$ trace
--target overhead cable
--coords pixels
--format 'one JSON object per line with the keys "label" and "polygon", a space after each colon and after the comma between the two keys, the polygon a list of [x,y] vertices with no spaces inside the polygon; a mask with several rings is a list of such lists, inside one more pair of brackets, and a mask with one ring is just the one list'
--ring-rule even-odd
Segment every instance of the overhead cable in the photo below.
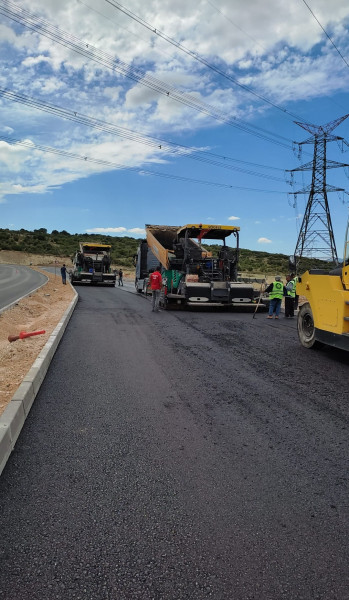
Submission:
{"label": "overhead cable", "polygon": [[0,140],[13,145],[25,147],[25,148],[38,150],[44,153],[50,153],[74,159],[85,162],[89,162],[103,166],[116,168],[117,169],[124,169],[132,172],[136,172],[145,175],[149,175],[182,181],[186,182],[231,189],[236,189],[261,192],[266,193],[281,193],[277,191],[257,189],[232,185],[204,180],[190,178],[178,175],[155,171],[138,167],[130,166],[102,159],[97,159],[92,157],[79,155],[71,152],[56,148],[35,144],[27,140],[19,140],[6,136],[0,136]]}
{"label": "overhead cable", "polygon": [[249,87],[239,82],[225,71],[223,71],[218,67],[208,61],[197,53],[189,49],[164,33],[128,9],[116,0],[104,0],[110,5],[126,15],[156,35],[191,57],[219,75],[230,81],[230,82],[256,97],[274,108],[291,117],[299,119],[299,117],[285,108],[278,105],[255,91]]}
{"label": "overhead cable", "polygon": [[348,63],[342,54],[333,41],[320,22],[310,7],[305,0],[303,0],[304,3],[318,24],[339,55],[342,59],[346,65],[348,67],[349,67]]}
{"label": "overhead cable", "polygon": [[[94,128],[109,134],[113,135],[151,147],[173,155],[192,159],[225,169],[237,171],[254,176],[276,181],[282,182],[283,179],[271,175],[258,172],[228,163],[234,159],[227,158],[228,162],[222,156],[217,157],[224,160],[216,160],[217,155],[186,146],[181,145],[148,136],[132,130],[82,114],[74,110],[61,107],[24,95],[9,89],[0,87],[0,96],[8,100],[16,102],[41,111],[49,113],[57,117],[76,122],[83,125]],[[269,168],[262,165],[254,165],[264,168]],[[245,164],[253,165],[246,162]]]}
{"label": "overhead cable", "polygon": [[18,6],[9,0],[0,0],[0,13],[47,38],[77,53],[82,56],[126,77],[156,92],[215,119],[268,142],[276,144],[289,150],[292,146],[291,140],[252,124],[228,115],[218,108],[204,102],[197,98],[155,78],[139,68],[126,63],[54,26],[44,19]]}

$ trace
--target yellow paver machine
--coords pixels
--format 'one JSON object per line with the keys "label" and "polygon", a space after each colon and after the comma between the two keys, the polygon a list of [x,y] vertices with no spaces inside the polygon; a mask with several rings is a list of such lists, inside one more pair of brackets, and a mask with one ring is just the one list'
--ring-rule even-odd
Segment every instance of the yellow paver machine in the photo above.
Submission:
{"label": "yellow paver machine", "polygon": [[[164,308],[175,307],[221,306],[235,308],[239,306],[256,308],[256,295],[253,286],[237,281],[237,276],[239,253],[239,227],[222,225],[199,224],[180,226],[146,225],[146,239],[141,243],[136,262],[136,287],[138,291],[144,290],[149,268],[154,262],[161,267],[162,274],[164,283],[160,303]],[[235,241],[234,248],[227,246],[226,241],[230,235]],[[218,246],[202,246],[209,240]],[[266,307],[260,303],[259,307],[262,311]]]}

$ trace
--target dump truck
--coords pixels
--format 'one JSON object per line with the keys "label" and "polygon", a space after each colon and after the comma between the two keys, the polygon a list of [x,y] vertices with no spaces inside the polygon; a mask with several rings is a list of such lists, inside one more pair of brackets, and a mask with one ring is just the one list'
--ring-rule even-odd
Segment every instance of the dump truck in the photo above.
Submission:
{"label": "dump truck", "polygon": [[80,242],[78,250],[72,259],[73,267],[70,273],[70,280],[72,284],[83,283],[94,285],[101,284],[115,286],[116,280],[116,274],[111,271],[111,245],[85,242]]}
{"label": "dump truck", "polygon": [[[136,288],[140,291],[146,291],[150,265],[160,266],[164,284],[159,303],[165,308],[172,306],[223,306],[228,307],[245,306],[256,307],[255,299],[256,293],[252,285],[245,284],[237,281],[239,250],[239,227],[221,225],[190,224],[183,226],[146,225],[146,239],[141,242],[136,260]],[[216,256],[201,245],[209,240],[220,244],[220,248]],[[235,241],[235,248],[227,247],[226,239],[232,235]],[[261,309],[265,308],[261,303]]]}

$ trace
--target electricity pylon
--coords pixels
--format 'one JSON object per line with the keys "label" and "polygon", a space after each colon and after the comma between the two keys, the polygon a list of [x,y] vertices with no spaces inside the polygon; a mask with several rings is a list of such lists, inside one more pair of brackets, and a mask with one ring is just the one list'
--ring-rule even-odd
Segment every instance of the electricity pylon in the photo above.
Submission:
{"label": "electricity pylon", "polygon": [[330,133],[349,116],[348,114],[322,126],[317,126],[306,123],[297,122],[295,123],[313,135],[298,145],[313,144],[314,148],[313,160],[289,172],[312,170],[312,184],[301,190],[294,192],[295,195],[309,192],[308,200],[296,246],[294,256],[296,271],[299,272],[301,262],[303,257],[323,259],[334,265],[338,265],[338,259],[327,196],[328,191],[346,191],[342,188],[339,188],[326,184],[326,170],[332,168],[349,166],[343,163],[327,160],[326,153],[327,142],[338,140],[346,143],[344,139]]}

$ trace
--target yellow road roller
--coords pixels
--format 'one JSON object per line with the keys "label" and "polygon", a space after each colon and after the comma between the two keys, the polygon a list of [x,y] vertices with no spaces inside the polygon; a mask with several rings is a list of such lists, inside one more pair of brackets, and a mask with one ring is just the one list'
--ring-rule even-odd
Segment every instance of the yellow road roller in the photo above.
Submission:
{"label": "yellow road roller", "polygon": [[348,227],[344,251],[343,265],[328,272],[320,269],[312,269],[307,271],[298,278],[296,290],[297,295],[306,297],[306,301],[299,308],[297,327],[300,343],[307,348],[316,348],[324,344],[345,350],[349,350],[349,271],[348,258],[349,254]]}

